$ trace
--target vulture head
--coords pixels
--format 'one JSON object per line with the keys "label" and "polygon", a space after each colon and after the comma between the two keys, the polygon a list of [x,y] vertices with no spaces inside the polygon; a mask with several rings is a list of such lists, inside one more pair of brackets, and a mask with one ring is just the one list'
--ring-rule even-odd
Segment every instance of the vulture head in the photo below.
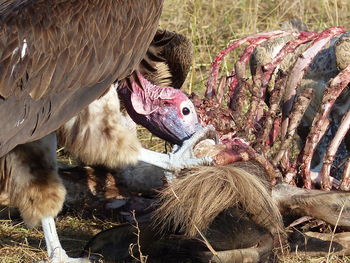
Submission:
{"label": "vulture head", "polygon": [[193,104],[187,96],[179,90],[168,87],[160,87],[153,84],[146,79],[139,72],[135,72],[129,79],[120,85],[118,92],[119,96],[131,118],[138,124],[142,125],[155,135],[171,143],[181,145],[184,140],[189,138],[193,134],[202,127],[199,123],[195,108]]}

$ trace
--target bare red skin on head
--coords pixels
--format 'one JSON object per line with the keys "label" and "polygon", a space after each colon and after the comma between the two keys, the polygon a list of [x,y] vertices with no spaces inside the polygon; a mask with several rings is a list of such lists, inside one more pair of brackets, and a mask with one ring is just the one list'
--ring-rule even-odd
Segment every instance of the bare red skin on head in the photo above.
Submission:
{"label": "bare red skin on head", "polygon": [[139,73],[136,73],[142,87],[135,81],[131,82],[131,87],[132,91],[131,96],[131,101],[134,109],[138,114],[148,115],[153,112],[158,110],[162,107],[168,105],[178,105],[178,107],[176,107],[178,115],[181,119],[183,117],[179,106],[182,102],[189,100],[185,94],[179,90],[168,87],[160,87],[155,85],[150,82]]}

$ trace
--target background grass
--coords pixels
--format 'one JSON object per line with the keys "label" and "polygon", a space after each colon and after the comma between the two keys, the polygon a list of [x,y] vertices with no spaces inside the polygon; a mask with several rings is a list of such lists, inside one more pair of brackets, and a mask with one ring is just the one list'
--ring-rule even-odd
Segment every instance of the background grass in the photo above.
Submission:
{"label": "background grass", "polygon": [[[263,31],[278,29],[281,23],[295,17],[299,18],[307,24],[310,30],[321,30],[331,26],[340,25],[349,28],[350,22],[350,2],[346,0],[244,0],[237,1],[227,0],[167,0],[165,4],[160,26],[167,29],[179,32],[187,36],[192,41],[194,48],[194,52],[193,67],[189,75],[186,91],[190,93],[194,90],[198,92],[203,90],[204,84],[208,76],[208,71],[210,68],[210,64],[217,53],[225,47],[229,41],[251,34]],[[229,73],[232,69],[232,63],[235,57],[234,56],[225,60],[223,64],[225,70]]]}
{"label": "background grass", "polygon": [[[194,49],[194,57],[192,63],[192,68],[184,89],[189,93],[193,91],[201,93],[204,89],[204,84],[207,78],[211,63],[216,54],[226,46],[232,40],[246,35],[269,30],[278,29],[281,23],[295,17],[299,18],[307,24],[311,30],[321,30],[329,26],[340,25],[350,28],[350,1],[346,0],[239,0],[166,0],[160,24],[161,27],[184,34],[192,41]],[[35,262],[46,257],[44,236],[39,228],[27,229],[20,220],[0,220],[0,263],[23,262]],[[69,215],[65,215],[58,218],[58,229],[64,247],[73,255],[77,256],[89,238],[103,229],[110,227],[114,223],[102,222],[98,218],[84,219]],[[307,262],[326,262],[325,258],[308,258],[301,255],[293,256],[284,253],[281,258],[282,262],[290,263]],[[142,143],[147,146],[158,147],[164,147],[163,143],[147,135],[142,135]],[[223,70],[229,72],[231,71],[235,55],[226,58],[223,64]],[[331,257],[331,262],[350,262],[349,258],[339,258]]]}

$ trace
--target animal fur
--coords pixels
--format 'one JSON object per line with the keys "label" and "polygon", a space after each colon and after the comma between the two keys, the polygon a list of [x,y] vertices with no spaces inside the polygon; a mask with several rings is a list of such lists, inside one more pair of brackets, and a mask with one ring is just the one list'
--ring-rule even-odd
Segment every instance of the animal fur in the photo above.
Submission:
{"label": "animal fur", "polygon": [[161,52],[161,56],[165,58],[165,62],[169,68],[170,72],[172,76],[172,86],[177,89],[181,88],[181,87],[184,82],[192,64],[193,56],[192,45],[191,41],[184,36],[175,32],[165,31],[165,37],[172,37],[171,41],[164,46]]}
{"label": "animal fur", "polygon": [[330,192],[312,189],[305,189],[299,188],[286,184],[279,184],[274,187],[272,193],[272,198],[278,206],[281,213],[287,217],[298,216],[304,216],[306,215],[323,220],[328,223],[339,226],[350,227],[350,192],[336,192],[332,191]]}
{"label": "animal fur", "polygon": [[238,209],[230,208],[218,216],[210,227],[206,235],[206,239],[216,251],[215,257],[202,240],[197,238],[189,238],[185,236],[180,232],[175,232],[169,231],[161,233],[152,227],[152,224],[148,222],[138,224],[139,234],[139,240],[135,233],[135,226],[128,224],[123,224],[101,232],[90,240],[85,249],[89,255],[96,255],[103,256],[103,260],[109,262],[134,262],[130,254],[138,258],[140,257],[138,244],[143,255],[147,257],[147,261],[154,263],[155,262],[213,262],[228,263],[233,262],[238,263],[247,261],[257,263],[267,262],[273,247],[273,239],[266,229],[258,226],[251,221],[245,213]]}
{"label": "animal fur", "polygon": [[[0,119],[1,123],[0,142],[0,203],[18,207],[25,222],[30,225],[36,225],[43,217],[56,216],[62,206],[65,195],[65,190],[57,174],[56,167],[56,140],[53,135],[49,135],[106,92],[112,83],[128,76],[137,68],[144,56],[156,31],[162,8],[163,0],[129,1],[108,1],[102,0],[90,1],[2,0],[0,4]],[[105,127],[109,127],[113,121],[108,120]]]}
{"label": "animal fur", "polygon": [[105,0],[88,1],[82,0],[77,1],[13,0],[5,0],[0,2],[0,36],[1,48],[0,59],[1,63],[0,72],[0,118],[1,122],[0,145],[0,156],[2,157],[17,145],[37,140],[56,130],[63,124],[68,121],[95,100],[105,93],[113,82],[126,78],[137,68],[144,57],[151,42],[156,32],[164,0],[123,1]]}
{"label": "animal fur", "polygon": [[[250,162],[243,162],[225,166],[207,167],[199,167],[183,173],[183,177],[172,182],[160,195],[160,207],[156,209],[154,217],[156,221],[144,222],[139,224],[140,235],[139,239],[134,234],[135,228],[131,225],[123,225],[101,232],[90,241],[86,248],[89,253],[103,255],[104,260],[115,262],[133,262],[128,249],[133,244],[139,244],[142,252],[152,262],[219,262],[223,263],[236,262],[267,262],[272,252],[278,233],[283,234],[281,216],[271,197],[270,189],[265,178],[266,172],[258,166]],[[133,247],[132,252],[134,256],[138,257],[138,247]],[[207,247],[207,242],[216,252],[215,256]],[[199,232],[205,236],[205,243]]]}
{"label": "animal fur", "polygon": [[250,215],[251,219],[259,225],[265,227],[272,233],[276,233],[282,229],[281,216],[277,206],[272,200],[267,184],[264,178],[260,178],[254,174],[260,169],[250,163],[236,163],[231,165],[211,167],[201,167],[195,168],[186,173],[184,177],[176,180],[164,190],[160,193],[160,207],[157,209],[155,217],[157,224],[164,229],[168,228],[179,229],[191,237],[198,235],[198,230],[205,232],[216,217],[223,211],[231,207],[238,207]]}
{"label": "animal fur", "polygon": [[[136,125],[127,114],[120,110],[120,103],[117,92],[117,84],[111,86],[103,96],[96,100],[74,117],[60,127],[57,133],[59,143],[82,162],[89,165],[103,165],[114,168],[136,163],[141,145],[136,136]],[[25,222],[31,226],[36,225],[43,216],[56,216],[62,207],[66,191],[56,171],[56,139],[51,135],[37,141],[18,146],[0,159],[0,204],[18,207]],[[162,51],[162,46],[173,38],[163,37],[154,50],[150,46],[148,63],[155,67],[156,73],[153,78],[157,77],[156,81],[165,84],[164,79],[170,79],[171,75],[165,63],[156,63],[157,54]],[[154,72],[141,65],[145,72]]]}

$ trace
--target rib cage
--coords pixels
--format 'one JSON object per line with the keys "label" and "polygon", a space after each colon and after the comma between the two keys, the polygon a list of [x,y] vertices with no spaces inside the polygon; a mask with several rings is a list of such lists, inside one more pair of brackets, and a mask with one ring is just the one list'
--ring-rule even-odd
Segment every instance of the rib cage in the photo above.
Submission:
{"label": "rib cage", "polygon": [[[346,88],[350,80],[347,54],[348,40],[349,36],[342,27],[332,27],[321,32],[297,31],[274,31],[250,36],[234,41],[215,58],[207,85],[206,98],[203,102],[195,98],[195,102],[204,124],[214,124],[224,140],[229,141],[236,136],[244,138],[256,152],[261,155],[283,174],[285,181],[302,184],[300,178],[308,189],[312,183],[321,183],[324,189],[331,189],[331,179],[334,187],[338,188],[340,183],[329,177],[330,166],[333,161],[336,150],[344,137],[349,126],[345,124],[341,125],[342,120],[349,108],[348,90]],[[244,43],[249,43],[248,47],[243,51],[230,76],[222,76],[218,85],[219,68],[222,59],[230,52]],[[315,150],[321,138],[326,132],[329,127],[340,127],[338,134],[323,140],[329,141],[330,148],[319,147]],[[344,169],[344,178],[341,188],[346,190],[350,187],[346,185],[348,169]],[[247,64],[250,57],[251,76],[247,71]],[[227,103],[227,108],[223,107],[223,103]]]}

